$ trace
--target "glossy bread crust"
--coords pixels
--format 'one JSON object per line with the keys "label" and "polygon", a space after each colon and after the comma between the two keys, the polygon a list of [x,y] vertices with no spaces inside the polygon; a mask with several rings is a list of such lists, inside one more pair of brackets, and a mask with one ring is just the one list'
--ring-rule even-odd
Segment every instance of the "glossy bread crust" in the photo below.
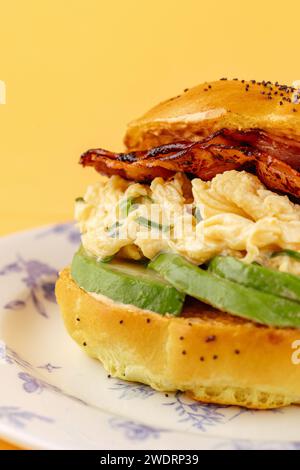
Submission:
{"label": "glossy bread crust", "polygon": [[206,82],[188,90],[182,94],[161,103],[153,108],[140,118],[130,123],[124,141],[126,146],[129,150],[136,149],[143,149],[180,140],[198,140],[211,134],[223,128],[230,129],[247,130],[253,128],[259,128],[274,135],[300,140],[300,106],[293,102],[297,96],[297,92],[293,88],[267,82],[261,82],[233,80],[220,80],[212,82]]}
{"label": "glossy bread crust", "polygon": [[186,307],[181,317],[167,317],[137,309],[133,309],[103,300],[97,300],[77,286],[71,277],[69,267],[60,273],[56,288],[56,294],[66,327],[71,336],[83,349],[87,354],[100,360],[108,373],[121,379],[145,383],[157,390],[166,392],[180,390],[186,392],[197,400],[209,403],[215,403],[261,409],[274,408],[300,402],[300,366],[292,363],[292,343],[300,338],[300,331],[293,329],[279,329],[262,326],[214,310],[198,302],[192,302]]}

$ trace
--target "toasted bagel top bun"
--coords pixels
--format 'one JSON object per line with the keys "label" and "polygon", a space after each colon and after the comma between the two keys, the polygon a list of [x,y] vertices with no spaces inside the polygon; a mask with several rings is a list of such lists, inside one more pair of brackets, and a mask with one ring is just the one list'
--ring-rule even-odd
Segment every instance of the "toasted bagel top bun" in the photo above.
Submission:
{"label": "toasted bagel top bun", "polygon": [[262,82],[231,80],[222,80],[204,83],[188,90],[182,94],[161,103],[153,108],[140,118],[130,123],[127,130],[124,141],[128,149],[143,149],[165,144],[177,140],[198,140],[220,129],[225,128],[242,130],[257,128],[268,131],[275,135],[296,139],[300,139],[300,105],[296,103],[298,94],[294,88],[266,82]]}

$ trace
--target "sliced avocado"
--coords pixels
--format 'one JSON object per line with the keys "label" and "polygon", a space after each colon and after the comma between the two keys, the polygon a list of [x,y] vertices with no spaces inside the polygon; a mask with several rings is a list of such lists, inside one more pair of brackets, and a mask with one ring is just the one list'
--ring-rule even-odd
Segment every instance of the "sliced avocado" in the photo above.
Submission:
{"label": "sliced avocado", "polygon": [[136,306],[140,308],[163,314],[179,315],[183,306],[185,295],[179,291],[154,272],[149,270],[144,266],[140,264],[132,262],[125,262],[115,259],[110,262],[105,262],[99,261],[95,258],[88,255],[81,246],[73,258],[71,269],[71,274],[75,282],[86,291],[101,294],[115,301]]}
{"label": "sliced avocado", "polygon": [[231,256],[217,256],[212,259],[209,265],[209,271],[217,275],[246,286],[250,287],[281,297],[300,302],[300,277],[292,274],[281,272],[261,266],[257,264],[247,264]]}
{"label": "sliced avocado", "polygon": [[281,298],[249,287],[249,288],[226,279],[217,276],[211,272],[204,270],[191,263],[179,255],[173,254],[162,253],[149,263],[148,267],[153,269],[163,276],[167,281],[179,290],[208,304],[225,312],[271,326],[286,327],[300,327],[300,304],[290,300]]}

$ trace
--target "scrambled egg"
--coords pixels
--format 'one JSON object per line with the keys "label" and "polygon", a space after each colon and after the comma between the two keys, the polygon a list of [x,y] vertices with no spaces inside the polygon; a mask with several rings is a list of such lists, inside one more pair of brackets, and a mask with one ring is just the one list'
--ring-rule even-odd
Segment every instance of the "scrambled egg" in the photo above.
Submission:
{"label": "scrambled egg", "polygon": [[126,181],[118,176],[107,177],[101,176],[99,182],[89,187],[83,199],[77,202],[75,208],[75,217],[79,224],[83,245],[88,252],[101,259],[117,254],[123,257],[137,260],[143,257],[151,259],[161,251],[172,251],[180,254],[196,264],[201,264],[218,254],[228,254],[240,258],[249,263],[255,261],[280,270],[300,274],[300,262],[285,256],[270,258],[270,254],[281,249],[289,249],[300,251],[300,206],[291,202],[287,196],[280,196],[266,189],[255,175],[244,172],[238,172],[233,170],[218,175],[209,183],[196,178],[191,181],[182,173],[176,174],[173,179],[165,181],[161,178],[154,179],[150,186]]}

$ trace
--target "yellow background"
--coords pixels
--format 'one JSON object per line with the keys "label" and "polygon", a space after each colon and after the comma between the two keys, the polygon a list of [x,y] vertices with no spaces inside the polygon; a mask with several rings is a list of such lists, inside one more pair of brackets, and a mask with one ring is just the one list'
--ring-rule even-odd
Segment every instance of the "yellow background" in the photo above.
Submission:
{"label": "yellow background", "polygon": [[160,100],[177,94],[184,89],[205,80],[216,79],[222,76],[278,80],[287,83],[300,77],[299,62],[299,33],[300,1],[279,3],[274,1],[158,0],[0,0],[0,79],[7,83],[7,105],[0,105],[0,154],[1,158],[0,183],[0,233],[71,218],[73,199],[82,193],[88,182],[98,178],[91,169],[83,171],[77,163],[80,153],[89,147],[100,146],[120,150],[126,123]]}
{"label": "yellow background", "polygon": [[121,150],[125,124],[159,101],[177,94],[185,88],[206,80],[218,79],[222,76],[280,81],[288,84],[300,77],[299,56],[299,30],[300,0],[281,2],[266,0],[238,1],[188,0],[0,0],[0,79],[7,83],[7,105],[0,105],[0,209],[0,234],[33,226],[72,218],[73,198],[82,194],[87,183],[98,179],[93,170],[83,170],[77,163],[80,153],[90,147],[99,146]]}

